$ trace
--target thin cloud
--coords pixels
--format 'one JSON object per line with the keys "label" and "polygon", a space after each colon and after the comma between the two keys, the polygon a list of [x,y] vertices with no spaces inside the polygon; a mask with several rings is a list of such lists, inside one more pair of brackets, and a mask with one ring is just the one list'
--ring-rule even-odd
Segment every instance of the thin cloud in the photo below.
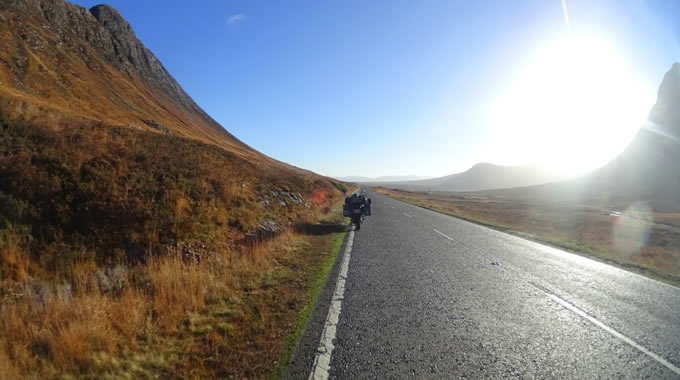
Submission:
{"label": "thin cloud", "polygon": [[246,17],[245,13],[237,13],[239,14],[235,14],[228,17],[227,22],[227,23],[231,25],[244,21],[246,18]]}

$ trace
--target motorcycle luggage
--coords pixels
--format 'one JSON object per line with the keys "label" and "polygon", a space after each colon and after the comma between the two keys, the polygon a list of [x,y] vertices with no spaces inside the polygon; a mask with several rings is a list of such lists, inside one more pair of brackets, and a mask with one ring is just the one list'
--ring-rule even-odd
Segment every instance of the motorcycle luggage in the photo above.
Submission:
{"label": "motorcycle luggage", "polygon": [[351,215],[349,207],[346,203],[344,206],[343,204],[343,216],[346,217],[350,217]]}

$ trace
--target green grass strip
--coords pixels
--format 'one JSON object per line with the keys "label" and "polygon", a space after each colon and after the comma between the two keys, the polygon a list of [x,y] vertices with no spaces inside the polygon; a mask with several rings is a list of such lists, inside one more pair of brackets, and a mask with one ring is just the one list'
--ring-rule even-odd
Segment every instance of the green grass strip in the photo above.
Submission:
{"label": "green grass strip", "polygon": [[290,336],[284,353],[278,365],[271,378],[277,379],[281,379],[286,372],[290,361],[295,351],[296,346],[313,311],[320,293],[327,281],[339,252],[343,244],[346,232],[334,234],[331,253],[325,260],[319,269],[313,275],[313,281],[308,294],[308,302],[300,314],[295,332]]}

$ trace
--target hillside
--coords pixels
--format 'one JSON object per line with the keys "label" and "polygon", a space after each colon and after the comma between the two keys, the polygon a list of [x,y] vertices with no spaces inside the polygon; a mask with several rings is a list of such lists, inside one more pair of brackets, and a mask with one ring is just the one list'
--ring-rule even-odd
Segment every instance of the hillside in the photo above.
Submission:
{"label": "hillside", "polygon": [[27,0],[4,3],[0,28],[0,40],[4,47],[0,53],[0,93],[3,103],[3,110],[15,117],[31,121],[49,121],[55,124],[79,121],[91,121],[193,137],[235,147],[247,148],[200,109],[165,69],[158,59],[138,40],[130,26],[115,9],[104,5],[94,7],[90,10],[62,1]]}
{"label": "hillside", "polygon": [[305,225],[338,222],[336,206],[342,198],[342,183],[271,159],[244,144],[206,114],[135,35],[130,25],[115,9],[102,4],[89,10],[60,0],[15,0],[0,2],[0,270],[0,377],[12,379],[69,377],[90,378],[262,377],[274,370],[309,298],[309,290],[328,259],[337,235],[305,236]]}
{"label": "hillside", "polygon": [[652,209],[660,211],[680,211],[680,171],[676,168],[680,159],[680,64],[676,63],[664,77],[659,89],[656,103],[650,112],[647,123],[639,130],[635,138],[621,154],[602,168],[576,179],[540,186],[509,190],[500,190],[491,194],[520,199],[538,199],[554,202],[575,202],[602,205],[602,207],[624,208],[637,201],[646,202]]}
{"label": "hillside", "polygon": [[613,200],[637,200],[646,201],[658,208],[672,208],[680,211],[680,170],[676,167],[680,160],[680,64],[676,63],[665,76],[659,88],[657,100],[648,117],[648,121],[640,130],[633,141],[622,154],[603,168],[584,178],[586,188],[593,194],[608,195]]}
{"label": "hillside", "polygon": [[503,166],[486,163],[479,163],[464,172],[426,180],[392,182],[379,184],[383,187],[414,191],[452,191],[456,192],[467,191],[475,191],[504,188],[522,187],[552,182],[564,179],[564,176],[558,175],[535,165],[511,166]]}
{"label": "hillside", "polygon": [[[252,149],[234,137],[201,109],[166,70],[158,59],[136,37],[130,25],[116,10],[106,5],[98,5],[89,10],[60,0],[5,1],[0,16],[0,96],[1,110],[6,123],[26,127],[5,128],[5,145],[13,138],[23,141],[20,148],[46,155],[67,170],[74,186],[85,180],[83,170],[110,170],[111,166],[118,170],[107,190],[129,194],[134,191],[135,182],[123,181],[121,176],[127,174],[133,177],[137,174],[146,181],[153,177],[172,178],[169,186],[166,179],[151,182],[148,186],[164,186],[152,198],[165,198],[182,188],[185,194],[189,187],[200,186],[206,200],[228,199],[227,191],[241,194],[243,208],[264,209],[257,219],[274,218],[279,225],[297,219],[288,214],[305,214],[304,206],[317,191],[331,193],[336,190],[327,179],[273,160]],[[32,162],[20,162],[20,151],[4,156],[8,167],[0,189],[7,196],[24,198],[28,195],[27,188],[41,188],[25,177],[13,180],[17,168],[30,172],[34,169],[41,174],[50,173],[50,167],[37,166],[35,153],[26,153]],[[279,193],[301,194],[299,199],[281,206],[278,200],[263,204],[273,191]],[[151,166],[164,157],[165,161],[157,173]],[[183,168],[201,164],[204,172]],[[139,154],[150,156],[144,165],[139,162]],[[139,166],[140,173],[123,173]],[[50,136],[37,142],[36,135]],[[191,147],[190,153],[176,155]],[[93,161],[106,161],[94,166]],[[18,185],[26,181],[25,188]],[[130,244],[121,240],[118,244]]]}
{"label": "hillside", "polygon": [[98,5],[89,10],[61,0],[22,0],[3,2],[0,12],[0,90],[0,103],[3,111],[14,119],[35,122],[44,122],[53,126],[101,124],[119,126],[189,138],[219,146],[246,158],[277,166],[285,165],[292,171],[297,169],[271,159],[255,151],[237,139],[205,113],[180,86],[154,54],[138,40],[132,28],[119,12],[107,5]]}

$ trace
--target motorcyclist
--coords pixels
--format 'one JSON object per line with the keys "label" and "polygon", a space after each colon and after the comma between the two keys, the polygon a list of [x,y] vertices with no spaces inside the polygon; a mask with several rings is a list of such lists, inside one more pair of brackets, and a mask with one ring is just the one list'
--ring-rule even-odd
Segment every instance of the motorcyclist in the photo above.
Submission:
{"label": "motorcyclist", "polygon": [[[361,222],[365,219],[365,216],[370,216],[371,212],[370,208],[371,200],[365,196],[366,191],[364,190],[359,194],[355,192],[349,197],[345,198],[344,216],[350,217],[352,218],[352,222],[355,226],[356,230],[359,230]],[[354,210],[361,210],[359,214],[354,213]]]}
{"label": "motorcyclist", "polygon": [[362,199],[363,197],[364,205],[364,216],[370,216],[371,214],[371,207],[370,209],[371,203],[371,199],[366,197],[367,192],[366,189],[362,189],[360,195],[359,195]]}
{"label": "motorcyclist", "polygon": [[365,196],[359,194],[355,192],[349,197],[345,197],[345,204],[350,205],[362,207],[364,207],[366,203],[366,200]]}

